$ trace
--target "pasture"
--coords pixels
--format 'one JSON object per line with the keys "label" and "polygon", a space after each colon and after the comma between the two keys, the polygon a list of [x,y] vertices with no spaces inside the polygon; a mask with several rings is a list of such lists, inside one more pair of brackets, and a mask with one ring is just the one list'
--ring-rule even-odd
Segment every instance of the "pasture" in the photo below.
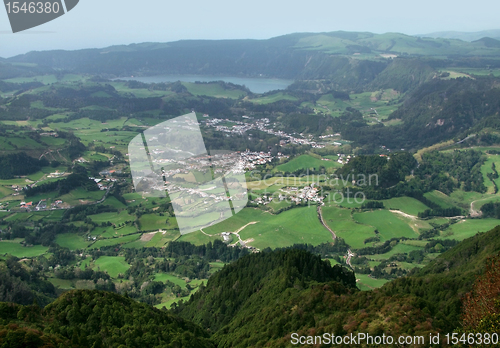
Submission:
{"label": "pasture", "polygon": [[239,89],[225,89],[221,84],[217,83],[199,83],[181,82],[187,88],[188,92],[196,96],[208,96],[218,98],[224,98],[237,99],[248,94],[244,91]]}
{"label": "pasture", "polygon": [[357,287],[361,289],[362,290],[371,290],[382,287],[384,284],[388,282],[388,280],[384,279],[377,279],[373,278],[368,275],[364,274],[356,274]]}
{"label": "pasture", "polygon": [[322,215],[325,222],[335,233],[339,237],[345,240],[346,243],[354,249],[357,249],[365,247],[364,240],[371,237],[375,237],[374,227],[359,223],[353,220],[350,210],[332,206],[322,206]]}
{"label": "pasture", "polygon": [[154,280],[157,281],[164,282],[169,281],[181,287],[181,288],[185,288],[186,286],[186,281],[174,275],[166,273],[156,273],[154,276]]}
{"label": "pasture", "polygon": [[62,201],[67,203],[73,206],[74,205],[88,204],[89,203],[95,202],[103,198],[105,191],[87,191],[81,187],[77,189],[73,190],[68,193],[59,197]]}
{"label": "pasture", "polygon": [[58,245],[65,248],[69,248],[71,250],[85,249],[90,243],[90,242],[86,240],[86,238],[74,233],[66,233],[64,234],[58,234],[55,241]]}
{"label": "pasture", "polygon": [[453,201],[449,196],[445,194],[440,191],[434,190],[435,191],[428,192],[424,194],[424,197],[428,199],[434,203],[437,204],[443,208],[450,208],[455,206],[455,205]]}
{"label": "pasture", "polygon": [[445,239],[454,239],[460,241],[473,236],[480,232],[486,232],[492,229],[500,224],[500,220],[496,219],[488,218],[486,219],[474,219],[462,220],[452,225],[445,230],[441,232],[440,238]]}
{"label": "pasture", "polygon": [[381,241],[385,241],[397,237],[418,238],[418,234],[406,223],[394,213],[386,210],[377,210],[373,211],[353,214],[354,220],[359,223],[374,227],[379,233]]}
{"label": "pasture", "polygon": [[20,244],[20,240],[15,240],[11,241],[0,241],[0,255],[11,255],[20,258],[25,258],[23,257],[29,258],[38,256],[43,254],[47,252],[48,248],[40,245],[30,246],[32,247],[26,247]]}
{"label": "pasture", "polygon": [[98,249],[105,246],[109,246],[129,243],[136,240],[140,238],[140,234],[132,234],[134,235],[129,235],[121,237],[116,238],[102,239],[96,241],[96,242],[89,246],[89,249]]}
{"label": "pasture", "polygon": [[268,104],[276,102],[283,100],[288,100],[295,101],[298,99],[295,97],[282,92],[278,92],[278,93],[271,94],[248,100],[250,101],[257,104]]}
{"label": "pasture", "polygon": [[367,258],[377,261],[385,260],[397,254],[407,254],[412,251],[415,250],[421,250],[422,248],[414,245],[410,245],[401,243],[397,243],[389,252],[383,254],[367,255]]}
{"label": "pasture", "polygon": [[[332,237],[329,231],[321,225],[318,219],[315,206],[296,208],[274,215],[259,209],[251,208],[245,208],[237,214],[226,220],[203,229],[206,234],[199,232],[190,233],[182,236],[179,240],[192,242],[198,245],[206,243],[211,240],[217,239],[221,239],[220,232],[234,232],[251,222],[257,222],[247,226],[239,232],[242,240],[248,240],[247,244],[256,248],[263,249],[267,247],[274,248],[290,246],[297,243],[307,243],[315,245],[333,241]],[[233,237],[234,243],[237,237]]]}
{"label": "pasture", "polygon": [[276,167],[276,170],[284,172],[294,172],[301,169],[307,169],[313,168],[318,171],[320,167],[331,168],[338,168],[342,166],[342,165],[335,161],[329,159],[327,160],[323,160],[313,157],[309,155],[301,155],[294,158],[287,162]]}
{"label": "pasture", "polygon": [[413,198],[409,197],[397,197],[386,200],[383,200],[384,205],[387,209],[392,210],[399,210],[409,215],[418,216],[418,213],[422,212],[430,208],[421,202]]}
{"label": "pasture", "polygon": [[315,206],[310,207],[296,208],[281,213],[273,217],[270,213],[261,212],[257,219],[258,223],[248,226],[239,233],[242,240],[251,240],[247,244],[262,250],[267,247],[276,248],[289,246],[300,243],[306,243],[316,245],[334,241],[331,234],[319,221]]}
{"label": "pasture", "polygon": [[99,269],[106,272],[113,278],[117,278],[120,273],[124,274],[131,266],[125,261],[125,257],[121,256],[102,256],[94,261],[93,268],[94,270]]}
{"label": "pasture", "polygon": [[100,224],[110,222],[117,227],[121,224],[128,222],[126,221],[130,221],[134,222],[135,218],[134,216],[128,214],[126,210],[123,210],[119,212],[112,212],[102,213],[94,215],[89,215],[88,218],[89,218],[94,222],[98,224]]}

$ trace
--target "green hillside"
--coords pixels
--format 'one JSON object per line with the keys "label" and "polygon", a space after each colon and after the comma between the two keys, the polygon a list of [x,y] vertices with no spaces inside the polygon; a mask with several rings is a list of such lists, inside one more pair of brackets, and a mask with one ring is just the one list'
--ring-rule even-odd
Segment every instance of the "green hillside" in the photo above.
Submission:
{"label": "green hillside", "polygon": [[329,168],[337,168],[341,166],[336,161],[328,159],[327,160],[323,160],[313,157],[309,155],[301,155],[301,156],[294,158],[288,162],[283,164],[276,167],[277,170],[284,172],[295,172],[296,170],[303,169],[311,168],[317,171],[320,167]]}

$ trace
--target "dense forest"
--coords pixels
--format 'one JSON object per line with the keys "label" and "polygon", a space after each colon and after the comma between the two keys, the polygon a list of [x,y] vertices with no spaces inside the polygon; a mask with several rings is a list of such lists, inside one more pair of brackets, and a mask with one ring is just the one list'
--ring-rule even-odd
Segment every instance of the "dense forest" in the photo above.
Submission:
{"label": "dense forest", "polygon": [[368,199],[380,200],[403,196],[409,196],[417,199],[432,209],[422,212],[419,216],[423,218],[431,216],[454,216],[461,215],[461,210],[457,208],[444,208],[424,197],[424,193],[436,190],[449,194],[458,189],[483,193],[487,191],[481,171],[485,158],[480,151],[470,150],[455,150],[447,153],[439,152],[430,152],[423,154],[421,163],[417,163],[414,157],[406,152],[395,153],[384,157],[376,155],[358,156],[336,171],[337,177],[356,181],[357,188],[351,192],[352,197],[360,189]]}
{"label": "dense forest", "polygon": [[149,347],[168,348],[181,347],[206,348],[215,347],[214,343],[210,340],[206,331],[196,325],[146,305],[134,301],[129,298],[107,292],[95,291],[74,291],[68,292],[43,309],[36,305],[21,306],[7,303],[0,303],[0,344],[5,347],[52,347],[56,348],[69,347],[75,348],[94,347]]}
{"label": "dense forest", "polygon": [[47,166],[49,164],[47,160],[43,158],[40,160],[28,156],[25,152],[21,152],[16,154],[11,154],[3,156],[0,156],[0,179],[4,180],[13,178],[15,176],[26,175],[34,173],[40,170],[43,166]]}

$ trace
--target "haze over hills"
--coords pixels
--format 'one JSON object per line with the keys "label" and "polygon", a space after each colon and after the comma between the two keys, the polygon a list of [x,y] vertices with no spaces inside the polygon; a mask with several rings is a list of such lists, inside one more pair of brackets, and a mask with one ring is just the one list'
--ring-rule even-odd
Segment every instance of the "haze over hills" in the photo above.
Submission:
{"label": "haze over hills", "polygon": [[470,42],[478,40],[485,37],[488,37],[496,39],[500,39],[500,29],[495,29],[491,30],[487,30],[475,32],[467,32],[451,31],[433,32],[433,33],[414,35],[420,37],[436,38],[451,39],[456,39]]}
{"label": "haze over hills", "polygon": [[54,51],[32,52],[7,59],[8,62],[31,63],[56,69],[67,69],[75,72],[108,74],[116,76],[147,75],[162,73],[197,74],[215,75],[226,74],[237,76],[262,76],[300,79],[323,78],[333,75],[345,64],[346,57],[362,65],[369,61],[377,61],[381,64],[387,64],[386,60],[397,56],[410,57],[446,58],[460,56],[464,59],[473,56],[494,58],[500,56],[500,47],[480,41],[468,42],[457,40],[423,38],[396,33],[376,34],[364,32],[347,32],[339,31],[327,33],[299,33],[286,35],[266,40],[190,40],[165,43],[147,43],[124,46],[114,46],[102,49],[90,49],[74,51]]}
{"label": "haze over hills", "polygon": [[[484,269],[500,252],[500,41],[488,36],[472,41],[423,38],[394,33],[333,32],[290,34],[266,40],[200,40],[138,44],[86,50],[32,52],[0,61],[0,302],[0,324],[0,346],[13,347],[80,347],[290,347],[291,332],[303,334],[433,335],[437,333],[499,331],[500,325],[498,298],[500,259],[490,271]],[[234,199],[208,183],[227,168],[216,168],[218,150],[230,150],[246,186],[245,205],[237,214],[225,215],[226,202]],[[198,130],[207,151],[186,161],[162,157],[165,152],[180,151],[192,139],[164,122],[179,123],[180,129]],[[138,144],[150,161],[146,174],[134,167],[130,147],[141,133],[147,143]],[[246,82],[285,78],[294,81],[258,92],[246,87]],[[198,230],[183,235],[176,216],[180,211],[197,223]],[[210,80],[183,81],[182,74],[207,75]],[[487,311],[474,305],[476,294],[489,300]],[[175,143],[163,148],[166,133],[172,134]],[[197,118],[185,123],[176,117],[188,113]],[[149,196],[152,180],[160,195]],[[161,80],[162,74],[176,75],[176,80]],[[206,204],[216,202],[216,210],[208,213]],[[157,137],[147,133],[150,128],[161,130]],[[462,320],[463,313],[471,313],[469,322]],[[227,189],[240,184],[226,180]],[[488,282],[474,280],[485,273]],[[477,292],[465,296],[475,285]],[[238,84],[225,78],[238,77]]]}

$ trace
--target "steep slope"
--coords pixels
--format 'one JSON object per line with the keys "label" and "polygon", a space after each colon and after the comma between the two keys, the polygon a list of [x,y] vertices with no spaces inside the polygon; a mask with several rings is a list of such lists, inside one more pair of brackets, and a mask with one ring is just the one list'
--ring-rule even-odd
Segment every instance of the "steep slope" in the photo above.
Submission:
{"label": "steep slope", "polygon": [[[36,306],[22,306],[4,303],[0,303],[0,346],[11,347],[108,347],[126,346],[131,347],[189,347],[208,348],[213,347],[211,340],[207,338],[208,334],[198,326],[167,313],[161,311],[149,306],[116,294],[99,291],[71,291],[64,294],[43,310]],[[52,344],[43,345],[45,341]]]}
{"label": "steep slope", "polygon": [[246,310],[257,311],[281,294],[290,289],[299,289],[308,288],[313,282],[335,282],[334,288],[343,293],[355,288],[354,273],[338,265],[331,267],[328,261],[322,261],[320,257],[302,250],[291,249],[283,251],[265,252],[246,256],[233,263],[228,265],[211,277],[206,287],[199,291],[185,304],[181,303],[174,311],[191,320],[197,322],[215,332]]}
{"label": "steep slope", "polygon": [[[305,253],[293,253],[271,252],[266,255],[251,255],[223,269],[219,275],[210,279],[207,286],[186,303],[180,305],[175,311],[182,316],[199,323],[207,323],[215,332],[213,339],[218,342],[218,347],[238,347],[291,346],[291,333],[295,332],[301,335],[321,335],[326,332],[338,335],[362,332],[372,335],[423,335],[428,337],[429,333],[450,332],[460,326],[461,299],[471,288],[477,275],[483,271],[486,257],[500,253],[500,226],[491,231],[480,234],[467,240],[443,254],[425,268],[408,277],[398,279],[377,290],[369,291],[359,291],[351,287],[349,282],[342,284],[333,280],[320,282],[307,275],[316,272],[310,266],[303,268],[303,276],[291,276],[293,268],[287,266],[290,262],[274,264],[268,260],[283,257],[288,260],[301,260],[314,259],[313,255]],[[261,270],[270,276],[259,276]]]}
{"label": "steep slope", "polygon": [[370,87],[374,89],[381,89],[392,88],[401,92],[405,92],[414,88],[430,80],[436,71],[424,61],[415,59],[403,59],[397,59],[375,78]]}
{"label": "steep slope", "polygon": [[[379,145],[384,145],[392,149],[404,148],[409,150],[428,146],[460,136],[464,137],[470,134],[470,130],[478,131],[485,127],[499,126],[497,121],[500,108],[500,79],[491,77],[476,77],[474,78],[461,78],[446,80],[435,78],[421,84],[406,94],[403,104],[389,116],[389,120],[399,119],[404,122],[398,126],[385,127],[381,124],[371,127],[359,127],[345,130],[342,135],[346,139],[355,141],[360,145],[370,148]],[[376,81],[387,73],[384,71],[377,77]]]}
{"label": "steep slope", "polygon": [[19,262],[17,258],[9,258],[4,262],[0,262],[0,302],[11,302],[26,305],[32,304],[35,300],[41,305],[45,305],[53,301],[57,296],[55,287],[49,281],[45,280],[35,271],[31,271],[23,267],[23,264]]}

